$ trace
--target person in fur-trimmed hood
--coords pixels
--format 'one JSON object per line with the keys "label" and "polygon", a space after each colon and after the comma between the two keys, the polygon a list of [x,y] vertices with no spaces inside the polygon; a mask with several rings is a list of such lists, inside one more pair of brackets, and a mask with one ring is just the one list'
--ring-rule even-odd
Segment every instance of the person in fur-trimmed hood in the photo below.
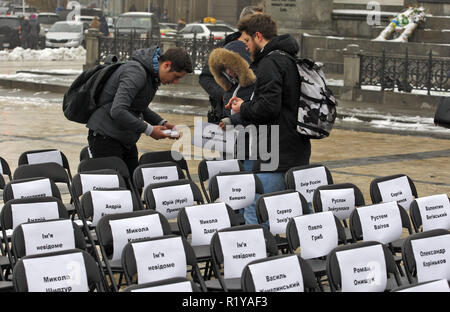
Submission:
{"label": "person in fur-trimmed hood", "polygon": [[[224,48],[218,48],[212,51],[210,55],[208,64],[211,72],[217,84],[224,89],[223,102],[226,103],[234,96],[248,100],[250,100],[254,90],[256,79],[255,75],[249,64],[251,62],[249,53],[246,51],[244,42],[238,40],[225,44]],[[239,125],[237,124],[247,125],[248,123],[241,119],[240,114],[236,114],[228,109],[224,109],[224,115],[219,124],[223,129],[227,125]]]}

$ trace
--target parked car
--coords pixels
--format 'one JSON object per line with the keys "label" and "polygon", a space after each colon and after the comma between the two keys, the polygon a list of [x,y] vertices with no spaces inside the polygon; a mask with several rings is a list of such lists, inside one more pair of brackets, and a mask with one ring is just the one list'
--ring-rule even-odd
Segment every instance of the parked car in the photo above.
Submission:
{"label": "parked car", "polygon": [[83,22],[75,22],[61,21],[56,23],[50,28],[46,34],[45,46],[53,48],[66,47],[77,47],[84,44],[83,27]]}
{"label": "parked car", "polygon": [[94,18],[94,16],[76,16],[75,19],[75,21],[84,23],[83,24],[83,30],[86,30],[91,27],[90,26],[91,23]]}
{"label": "parked car", "polygon": [[12,49],[16,47],[21,45],[20,37],[21,35],[21,18],[14,16],[0,16],[0,28],[1,46],[0,48],[7,48]]}
{"label": "parked car", "polygon": [[23,6],[13,5],[15,6],[11,6],[10,9],[9,13],[12,15],[19,16],[17,17],[22,17],[26,16],[29,17],[33,14],[37,14],[37,12],[36,8],[27,6],[25,6],[25,11]]}
{"label": "parked car", "polygon": [[178,36],[177,35],[177,26],[179,26],[175,23],[167,23],[163,22],[165,23],[159,23],[160,29],[161,38],[174,37]]}
{"label": "parked car", "polygon": [[58,14],[54,13],[47,12],[43,12],[38,14],[38,21],[40,25],[40,36],[45,37],[45,33],[49,30],[52,25],[59,21],[60,21],[59,18]]}
{"label": "parked car", "polygon": [[196,34],[196,38],[200,38],[214,36],[212,37],[217,40],[224,39],[228,35],[235,32],[236,30],[230,26],[225,24],[211,23],[188,23],[183,29],[178,32],[183,38],[194,38],[194,34]]}
{"label": "parked car", "polygon": [[159,41],[161,37],[160,33],[160,29],[157,16],[153,13],[141,12],[130,12],[119,15],[115,25],[116,35],[128,35],[135,31],[140,38],[145,39],[150,37],[150,39]]}

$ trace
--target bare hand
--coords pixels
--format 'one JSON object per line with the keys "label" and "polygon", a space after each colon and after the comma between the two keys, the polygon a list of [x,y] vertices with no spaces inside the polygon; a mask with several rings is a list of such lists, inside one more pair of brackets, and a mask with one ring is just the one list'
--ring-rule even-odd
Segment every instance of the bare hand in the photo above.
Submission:
{"label": "bare hand", "polygon": [[167,122],[163,124],[165,125],[164,126],[168,129],[172,130],[175,126],[176,125],[173,125],[168,122]]}
{"label": "bare hand", "polygon": [[239,113],[240,111],[240,107],[241,105],[244,101],[240,98],[236,97],[232,97],[226,105],[225,108],[228,109],[232,109],[234,112]]}
{"label": "bare hand", "polygon": [[153,126],[153,130],[150,136],[153,138],[157,140],[165,138],[170,137],[170,135],[168,135],[161,131],[165,130],[169,130],[165,127],[167,126]]}

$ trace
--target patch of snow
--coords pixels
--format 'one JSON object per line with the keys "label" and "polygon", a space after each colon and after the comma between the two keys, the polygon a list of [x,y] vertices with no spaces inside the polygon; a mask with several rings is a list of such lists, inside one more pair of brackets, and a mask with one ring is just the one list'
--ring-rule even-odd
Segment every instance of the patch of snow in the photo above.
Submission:
{"label": "patch of snow", "polygon": [[85,59],[86,55],[86,50],[81,46],[75,48],[64,48],[52,49],[48,48],[41,50],[24,49],[20,47],[17,47],[11,51],[0,51],[0,61],[11,61],[15,62],[22,61],[56,61],[77,60],[81,60]]}

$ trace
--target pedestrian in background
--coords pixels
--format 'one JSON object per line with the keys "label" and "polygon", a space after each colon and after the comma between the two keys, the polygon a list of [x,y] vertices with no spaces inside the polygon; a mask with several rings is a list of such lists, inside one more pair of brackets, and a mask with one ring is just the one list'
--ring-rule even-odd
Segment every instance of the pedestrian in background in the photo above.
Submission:
{"label": "pedestrian in background", "polygon": [[21,34],[21,42],[22,48],[27,49],[29,48],[30,36],[31,30],[31,26],[29,21],[29,17],[25,16],[22,23]]}
{"label": "pedestrian in background", "polygon": [[97,16],[94,16],[94,17],[90,24],[90,28],[93,28],[99,30],[100,28],[100,24],[99,20]]}
{"label": "pedestrian in background", "polygon": [[110,33],[108,24],[104,15],[100,16],[100,24],[99,29],[102,34],[106,37],[108,37]]}
{"label": "pedestrian in background", "polygon": [[39,41],[40,25],[36,14],[32,14],[31,17],[30,22],[29,20],[30,25],[29,44],[29,48],[32,49],[36,49],[38,46]]}

